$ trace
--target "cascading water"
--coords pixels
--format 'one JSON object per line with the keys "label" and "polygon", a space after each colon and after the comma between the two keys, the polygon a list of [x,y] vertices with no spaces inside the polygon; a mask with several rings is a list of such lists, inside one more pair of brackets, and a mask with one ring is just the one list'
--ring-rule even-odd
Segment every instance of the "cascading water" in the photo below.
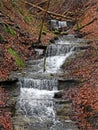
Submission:
{"label": "cascading water", "polygon": [[51,118],[53,119],[55,115],[53,108],[53,103],[52,99],[54,95],[54,92],[58,91],[57,90],[58,81],[54,79],[52,80],[43,79],[45,80],[36,79],[34,80],[35,79],[23,79],[19,81],[21,89],[20,91],[21,91],[20,95],[19,104],[20,107],[19,108],[20,112],[22,109],[23,114],[27,116],[32,116],[33,114],[33,116],[42,120],[47,117],[47,118]]}
{"label": "cascading water", "polygon": [[67,25],[67,22],[65,21],[52,20],[50,22],[52,31],[53,30],[57,30],[61,29],[65,27],[66,29]]}
{"label": "cascading water", "polygon": [[38,129],[38,125],[39,123],[42,128],[42,130],[48,130],[48,129],[47,125],[55,123],[55,118],[56,120],[55,114],[53,98],[55,92],[57,92],[58,81],[55,79],[34,79],[22,78],[24,79],[20,79],[19,83],[20,89],[20,95],[19,100],[17,104],[17,112],[23,114],[24,116],[24,118],[32,120],[31,121],[31,122],[27,128],[31,130],[33,127],[33,130],[36,130],[36,126]]}
{"label": "cascading water", "polygon": [[[46,72],[43,72],[44,58],[42,59],[36,60],[32,60],[27,63],[28,64],[28,68],[24,70],[24,73],[27,75],[20,75],[19,80],[20,80],[18,84],[20,87],[20,94],[19,99],[17,103],[17,113],[21,113],[26,119],[30,119],[30,123],[27,129],[28,130],[38,130],[36,129],[45,130],[60,130],[58,129],[64,130],[73,130],[67,128],[65,129],[64,124],[63,124],[56,119],[56,114],[54,104],[55,106],[55,102],[53,100],[54,93],[58,91],[58,80],[53,78],[49,78],[48,80],[47,76],[43,80],[42,75],[61,72],[60,67],[68,57],[74,53],[74,46],[77,46],[69,41],[68,42],[60,40],[53,44],[49,45],[47,52],[46,63]],[[35,74],[36,75],[40,75],[40,78],[36,78]],[[32,77],[33,74],[33,79]],[[60,125],[60,129],[59,127]]]}

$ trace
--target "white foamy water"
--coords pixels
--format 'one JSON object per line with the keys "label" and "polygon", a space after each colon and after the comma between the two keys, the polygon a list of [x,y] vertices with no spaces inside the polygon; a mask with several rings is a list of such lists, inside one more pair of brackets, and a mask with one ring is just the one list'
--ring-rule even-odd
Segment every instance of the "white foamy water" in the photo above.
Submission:
{"label": "white foamy water", "polygon": [[41,119],[41,121],[46,119],[47,117],[47,121],[48,120],[52,119],[53,120],[55,119],[55,115],[53,99],[54,93],[57,92],[58,82],[57,80],[53,79],[50,80],[46,79],[40,80],[42,79],[31,79],[23,78],[25,79],[20,79],[20,80],[19,84],[21,88],[20,91],[20,95],[18,103],[19,107],[18,111],[22,113],[23,114],[28,117],[32,117],[32,116],[36,118]]}
{"label": "white foamy water", "polygon": [[57,88],[58,84],[58,81],[55,79],[40,79],[26,78],[21,78],[19,84],[20,87],[23,88],[31,88],[35,89],[33,88],[40,90],[50,90],[51,91],[59,89]]}
{"label": "white foamy water", "polygon": [[59,29],[65,27],[67,27],[67,22],[65,21],[52,20],[51,20],[50,24],[51,22],[51,29],[56,30],[54,29]]}
{"label": "white foamy water", "polygon": [[72,45],[77,44],[75,42],[66,40],[66,41],[63,39],[59,39],[56,43],[56,44],[63,45]]}
{"label": "white foamy water", "polygon": [[[61,44],[62,41],[60,40],[61,41],[56,44],[53,44],[48,47],[46,60],[45,62],[46,66],[45,71],[46,69],[45,73],[56,73],[61,71],[61,68],[60,68],[63,64],[67,58],[74,54],[74,50],[73,52],[74,47],[73,44],[70,43],[70,45],[67,41],[68,45],[64,42]],[[43,73],[44,63],[44,59],[45,58],[41,59],[29,61],[29,66],[31,67],[29,71],[28,69],[28,73],[30,70],[30,73]]]}
{"label": "white foamy water", "polygon": [[44,121],[45,119],[49,120],[50,119],[55,120],[55,113],[54,108],[53,97],[55,92],[58,92],[56,91],[41,90],[30,88],[21,88],[21,92],[19,102],[19,107],[18,111],[22,112],[25,116],[29,117],[33,117],[32,116],[36,118],[41,119],[41,121]]}
{"label": "white foamy water", "polygon": [[65,55],[56,56],[48,57],[46,60],[46,72],[49,73],[55,73],[59,71],[60,71],[61,64],[62,66],[64,62],[71,54],[72,56],[73,52],[71,51]]}

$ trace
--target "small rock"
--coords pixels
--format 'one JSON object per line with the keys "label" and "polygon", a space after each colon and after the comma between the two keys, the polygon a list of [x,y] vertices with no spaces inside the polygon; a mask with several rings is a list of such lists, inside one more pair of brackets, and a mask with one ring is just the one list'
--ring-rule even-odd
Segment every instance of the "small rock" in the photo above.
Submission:
{"label": "small rock", "polygon": [[58,92],[54,94],[54,98],[62,98],[64,94],[64,93],[65,92],[62,91]]}

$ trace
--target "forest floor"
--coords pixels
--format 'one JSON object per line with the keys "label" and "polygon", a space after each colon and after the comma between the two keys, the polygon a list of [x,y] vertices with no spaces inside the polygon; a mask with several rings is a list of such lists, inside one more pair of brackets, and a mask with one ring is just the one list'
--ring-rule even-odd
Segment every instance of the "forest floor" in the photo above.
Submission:
{"label": "forest floor", "polygon": [[[79,123],[81,127],[82,125],[83,130],[98,130],[98,2],[95,3],[97,4],[92,5],[84,14],[79,20],[79,28],[81,28],[80,31],[83,35],[84,32],[84,38],[88,39],[92,42],[89,43],[89,46],[83,54],[81,54],[74,59],[76,60],[73,60],[65,66],[65,70],[68,70],[69,74],[67,75],[72,78],[80,80],[82,82],[80,86],[76,87],[76,89],[73,89],[68,92],[70,96],[69,97],[73,100],[73,104],[76,116],[75,115],[74,120],[76,119],[77,121],[77,118],[80,122]],[[89,23],[91,24],[88,24]]]}
{"label": "forest floor", "polygon": [[[75,25],[73,28],[70,32],[76,34],[77,30],[78,30],[80,34],[83,34],[85,39],[89,39],[91,41],[89,44],[89,48],[83,54],[79,55],[76,59],[69,62],[65,68],[66,71],[67,69],[69,73],[68,75],[69,77],[81,80],[82,84],[74,89],[69,90],[64,96],[68,95],[73,101],[73,107],[74,111],[77,115],[73,117],[72,116],[73,120],[79,120],[79,124],[78,124],[82,129],[83,130],[98,130],[98,2],[95,0],[95,3],[86,11],[85,12],[79,19],[78,24],[78,29]],[[24,66],[24,64],[25,60],[29,57],[33,57],[34,55],[34,50],[29,50],[29,49],[32,44],[32,42],[37,42],[38,34],[38,29],[36,32],[36,28],[31,28],[31,25],[27,23],[28,18],[27,16],[25,21],[23,16],[22,15],[18,13],[14,16],[14,12],[11,11],[18,11],[11,8],[7,6],[8,4],[6,0],[4,0],[5,2],[5,6],[3,6],[1,11],[0,12],[0,81],[4,81],[8,80],[9,75],[11,71],[15,71]],[[3,130],[13,130],[11,117],[11,113],[10,112],[6,110],[6,102],[8,98],[8,94],[4,88],[0,87],[0,129]],[[44,44],[48,43],[50,39],[52,39],[54,35],[48,31],[46,35],[42,35],[42,43]],[[16,63],[17,59],[22,62],[20,63]],[[34,22],[33,25],[34,27]]]}

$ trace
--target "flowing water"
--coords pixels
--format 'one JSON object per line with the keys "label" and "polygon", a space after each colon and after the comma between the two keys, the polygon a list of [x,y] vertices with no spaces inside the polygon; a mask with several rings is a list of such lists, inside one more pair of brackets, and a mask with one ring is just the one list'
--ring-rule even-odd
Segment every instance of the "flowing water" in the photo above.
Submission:
{"label": "flowing water", "polygon": [[[18,99],[16,107],[17,111],[17,115],[19,116],[19,112],[21,116],[20,123],[22,119],[23,120],[25,121],[26,127],[23,129],[26,130],[77,130],[77,128],[75,127],[70,126],[70,124],[71,120],[67,126],[65,122],[60,121],[57,117],[56,113],[54,97],[54,93],[58,92],[58,81],[57,79],[52,77],[48,77],[47,75],[52,74],[63,73],[63,70],[60,68],[66,60],[68,58],[72,55],[74,55],[75,51],[74,47],[78,45],[80,41],[75,40],[77,39],[72,40],[74,41],[70,40],[70,36],[66,38],[62,38],[54,42],[56,43],[49,45],[48,50],[47,48],[46,66],[46,70],[47,71],[43,72],[44,60],[44,58],[35,60],[31,60],[27,62],[27,68],[23,70],[24,71],[18,74],[19,78],[19,82],[18,84],[20,87],[20,95]],[[18,130],[20,130],[19,127]],[[43,77],[44,74],[44,79]]]}

